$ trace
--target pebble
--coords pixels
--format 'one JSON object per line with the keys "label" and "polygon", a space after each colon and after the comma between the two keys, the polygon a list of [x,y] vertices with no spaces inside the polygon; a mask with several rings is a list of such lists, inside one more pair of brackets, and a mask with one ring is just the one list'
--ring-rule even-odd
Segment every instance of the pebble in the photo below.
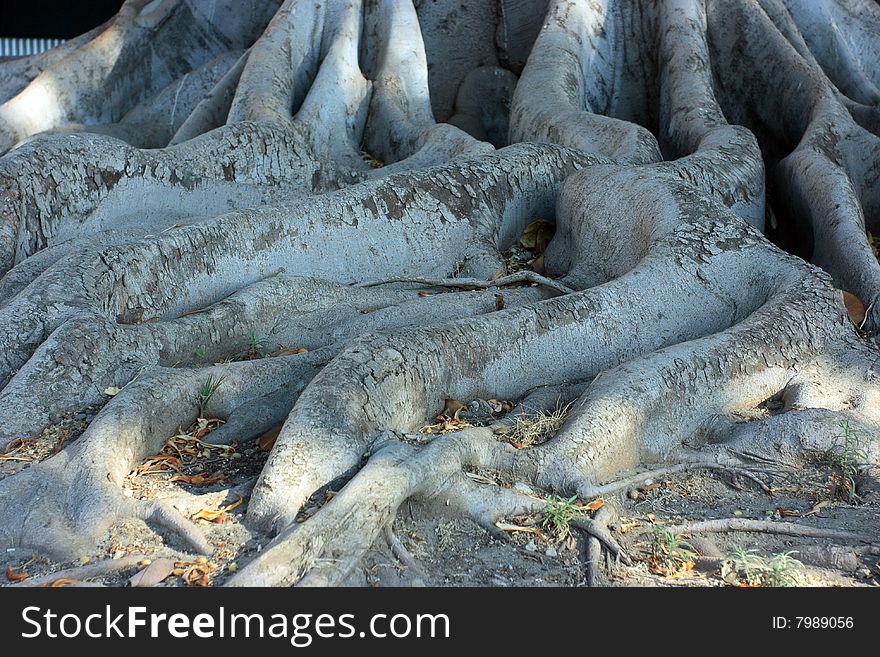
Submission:
{"label": "pebble", "polygon": [[513,486],[514,489],[520,492],[524,493],[528,495],[533,495],[534,493],[533,489],[525,483],[520,482],[516,482]]}
{"label": "pebble", "polygon": [[636,489],[630,489],[627,494],[628,498],[632,500],[638,500],[641,496],[640,492]]}
{"label": "pebble", "polygon": [[526,550],[530,552],[535,552],[537,549],[537,547],[534,540],[530,540],[525,546],[525,550]]}
{"label": "pebble", "polygon": [[556,557],[558,554],[556,548],[555,548],[551,546],[545,550],[545,555],[549,557]]}

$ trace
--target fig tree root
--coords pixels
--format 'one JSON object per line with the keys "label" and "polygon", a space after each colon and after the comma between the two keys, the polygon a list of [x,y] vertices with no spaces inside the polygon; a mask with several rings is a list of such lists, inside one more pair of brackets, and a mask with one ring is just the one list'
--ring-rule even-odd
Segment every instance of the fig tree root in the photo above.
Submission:
{"label": "fig tree root", "polygon": [[[880,269],[867,233],[880,231],[877,70],[879,7],[865,0],[726,0],[624,1],[552,0],[535,42],[504,30],[517,15],[500,11],[498,60],[462,75],[458,89],[433,89],[428,66],[444,66],[421,4],[395,0],[247,2],[129,1],[111,23],[52,54],[0,66],[0,274],[0,446],[35,435],[61,414],[104,406],[82,435],[48,458],[0,479],[0,546],[24,546],[62,560],[86,553],[121,519],[139,518],[201,554],[216,549],[190,517],[202,499],[183,491],[174,498],[134,499],[123,491],[126,476],[197,418],[223,420],[207,439],[215,445],[252,441],[281,426],[257,480],[240,490],[245,525],[264,545],[227,581],[231,585],[336,585],[347,581],[372,545],[384,541],[410,570],[419,566],[390,529],[402,504],[413,499],[437,514],[471,519],[496,537],[505,536],[497,524],[545,512],[549,494],[592,500],[664,474],[703,467],[746,477],[770,493],[759,472],[800,468],[855,435],[866,463],[880,464],[880,352],[873,334],[879,323]],[[419,432],[452,401],[510,400],[514,408],[489,423],[437,435]],[[508,253],[539,218],[554,225],[540,271],[510,271]],[[554,434],[532,444],[507,439],[520,414],[571,403]],[[587,534],[592,584],[601,550],[627,562],[602,513],[571,523]],[[539,492],[480,484],[468,474],[493,471]],[[432,92],[456,99],[457,114],[445,124],[431,110]],[[330,487],[339,492],[306,518],[307,501]],[[763,233],[769,216],[774,237],[785,229],[786,251]],[[860,318],[844,305],[844,290],[861,300]]]}

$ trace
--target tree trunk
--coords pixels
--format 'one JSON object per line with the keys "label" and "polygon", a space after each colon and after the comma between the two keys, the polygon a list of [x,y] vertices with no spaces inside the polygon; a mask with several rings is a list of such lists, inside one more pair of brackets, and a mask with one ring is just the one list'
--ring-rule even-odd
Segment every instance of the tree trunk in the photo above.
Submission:
{"label": "tree trunk", "polygon": [[[62,414],[104,405],[81,436],[47,458],[0,480],[0,542],[69,559],[99,541],[115,521],[133,516],[170,528],[196,550],[211,552],[209,538],[166,499],[139,503],[121,492],[127,474],[199,415],[226,421],[210,442],[249,441],[284,423],[247,503],[246,524],[273,541],[233,577],[230,584],[333,584],[344,580],[408,499],[440,502],[495,531],[496,520],[541,508],[541,503],[512,489],[480,487],[465,475],[473,467],[507,472],[550,494],[589,496],[607,482],[643,466],[694,462],[738,466],[763,457],[795,465],[838,442],[844,423],[859,435],[872,463],[879,461],[880,393],[874,332],[880,328],[880,269],[866,231],[880,232],[880,9],[870,0],[552,0],[547,3],[350,0],[318,3],[295,0],[128,0],[113,21],[46,54],[0,63],[0,447],[38,434]],[[473,427],[415,442],[411,436],[443,410],[446,400],[498,399],[518,402],[549,398],[574,401],[564,426],[546,443],[515,447],[490,427]],[[503,254],[537,218],[556,224],[539,273],[512,276]],[[295,522],[308,499],[332,483],[342,491],[306,522]],[[247,340],[299,349],[251,349],[264,358],[240,358]],[[769,399],[782,399],[781,410],[759,413]],[[768,240],[764,230],[791,245],[789,253]],[[848,316],[843,291],[857,300]]]}

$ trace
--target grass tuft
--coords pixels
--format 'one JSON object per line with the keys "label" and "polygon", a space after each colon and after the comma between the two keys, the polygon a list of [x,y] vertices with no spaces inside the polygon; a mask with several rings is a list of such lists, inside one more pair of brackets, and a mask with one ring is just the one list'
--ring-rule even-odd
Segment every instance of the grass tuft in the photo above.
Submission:
{"label": "grass tuft", "polygon": [[740,586],[757,587],[787,587],[798,586],[803,583],[803,564],[792,556],[796,551],[783,552],[767,557],[758,556],[754,550],[746,550],[740,547],[731,555],[732,567],[725,579]]}
{"label": "grass tuft", "polygon": [[572,402],[564,406],[558,405],[553,411],[540,411],[533,414],[520,414],[515,419],[515,423],[507,433],[507,439],[516,448],[530,447],[545,442],[555,435],[569,416],[572,405]]}

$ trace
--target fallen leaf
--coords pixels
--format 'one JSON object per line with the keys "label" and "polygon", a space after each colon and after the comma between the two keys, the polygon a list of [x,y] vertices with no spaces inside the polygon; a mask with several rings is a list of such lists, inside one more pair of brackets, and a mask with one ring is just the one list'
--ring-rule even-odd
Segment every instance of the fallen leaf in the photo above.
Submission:
{"label": "fallen leaf", "polygon": [[846,291],[842,291],[844,304],[850,319],[856,327],[861,327],[865,320],[867,310],[863,302],[855,295]]}
{"label": "fallen leaf", "polygon": [[488,477],[475,473],[469,472],[465,472],[466,476],[476,482],[483,484],[489,485],[493,485],[497,486],[498,484],[496,481]]}
{"label": "fallen leaf", "polygon": [[779,514],[781,518],[788,517],[798,517],[801,515],[800,511],[795,510],[791,510],[780,507],[776,509]]}
{"label": "fallen leaf", "polygon": [[555,223],[546,220],[540,219],[529,224],[524,230],[519,241],[524,248],[534,250],[539,253],[543,253],[549,243],[552,239],[555,232]]}
{"label": "fallen leaf", "polygon": [[542,254],[531,262],[531,266],[532,270],[538,274],[543,275],[546,273],[544,261],[544,255]]}
{"label": "fallen leaf", "polygon": [[43,585],[43,587],[48,587],[52,588],[59,587],[63,587],[72,584],[80,583],[82,580],[66,578],[59,578]]}
{"label": "fallen leaf", "polygon": [[514,532],[523,532],[541,535],[542,534],[541,530],[536,527],[528,527],[506,523],[499,521],[495,523],[497,527],[503,531]]}
{"label": "fallen leaf", "polygon": [[499,294],[495,294],[495,305],[496,311],[503,310],[505,306],[505,301],[503,295]]}
{"label": "fallen leaf", "polygon": [[115,386],[109,386],[111,387],[107,387],[104,391],[104,395],[105,394],[109,396],[113,396],[117,395],[120,391],[120,388],[119,388]]}
{"label": "fallen leaf", "polygon": [[175,560],[166,558],[161,558],[155,560],[134,575],[129,580],[129,585],[133,587],[147,587],[154,586],[164,580],[173,573],[176,564]]}
{"label": "fallen leaf", "polygon": [[218,483],[225,479],[225,475],[220,472],[215,472],[211,474],[199,473],[193,475],[177,474],[171,477],[170,482],[181,481],[185,483],[196,486],[206,486]]}
{"label": "fallen leaf", "polygon": [[302,347],[280,347],[279,349],[269,355],[273,357],[281,356],[294,355],[296,354],[307,353],[309,349]]}
{"label": "fallen leaf", "polygon": [[264,451],[270,451],[274,446],[283,424],[280,424],[270,429],[257,438],[257,444],[260,449]]}
{"label": "fallen leaf", "polygon": [[204,520],[216,523],[223,523],[227,521],[226,513],[240,505],[244,498],[239,498],[238,500],[226,506],[214,511],[206,509],[202,509],[192,516],[192,520]]}
{"label": "fallen leaf", "polygon": [[17,571],[10,566],[6,568],[5,574],[8,581],[13,582],[19,582],[24,580],[31,576],[28,573],[21,570]]}
{"label": "fallen leaf", "polygon": [[445,402],[445,406],[442,414],[447,417],[455,420],[459,419],[458,415],[465,407],[463,403],[454,399],[447,399]]}
{"label": "fallen leaf", "polygon": [[598,510],[606,504],[602,498],[597,498],[582,507],[588,510],[593,511]]}

